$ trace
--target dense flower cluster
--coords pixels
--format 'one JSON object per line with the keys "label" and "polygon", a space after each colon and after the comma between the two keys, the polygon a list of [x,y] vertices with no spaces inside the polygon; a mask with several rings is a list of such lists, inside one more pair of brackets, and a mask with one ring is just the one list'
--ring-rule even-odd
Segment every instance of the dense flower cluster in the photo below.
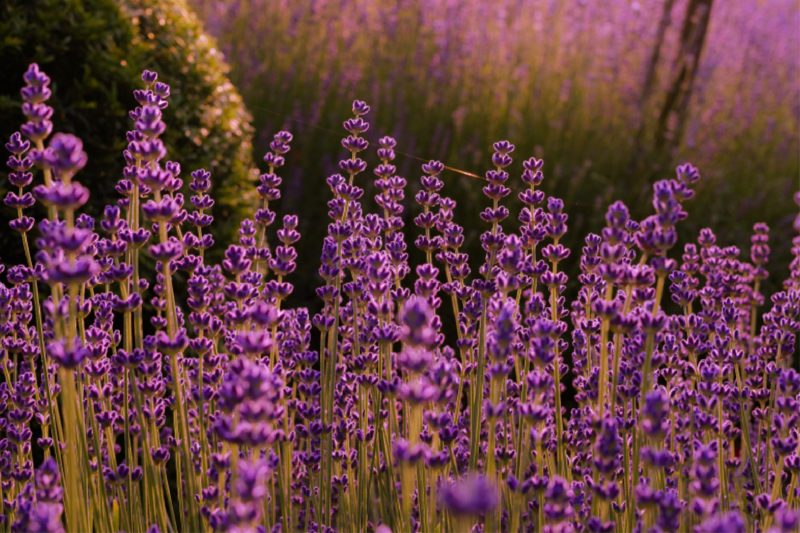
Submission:
{"label": "dense flower cluster", "polygon": [[[106,208],[99,222],[78,211],[89,195],[74,178],[87,161],[79,138],[51,133],[48,77],[31,64],[22,93],[28,122],[7,142],[13,187],[4,202],[19,213],[11,228],[21,234],[29,262],[8,268],[0,293],[3,382],[0,386],[0,472],[4,530],[17,531],[409,531],[598,532],[625,531],[790,531],[798,529],[800,374],[790,367],[800,323],[800,237],[790,277],[768,305],[759,289],[769,254],[767,226],[755,226],[749,260],[735,248],[718,246],[710,229],[685,246],[680,261],[668,257],[700,173],[689,164],[678,167],[676,178],[654,184],[652,216],[637,222],[621,202],[609,206],[606,228],[585,238],[577,298],[569,304],[564,296],[568,278],[559,266],[572,252],[558,242],[568,230],[564,203],[541,192],[543,161],[525,160],[519,234],[504,233],[513,144],[497,142],[483,191],[492,203],[480,216],[488,228],[480,238],[486,258],[472,276],[461,227],[453,222],[455,202],[443,195],[442,162],[423,164],[414,231],[407,231],[406,179],[396,175],[393,138],[380,138],[375,183],[379,213],[364,213],[361,204],[369,106],[357,100],[344,127],[342,173],[328,177],[330,222],[319,265],[321,311],[315,315],[283,305],[293,289],[298,219],[287,215],[273,237],[271,203],[281,198],[279,170],[293,138],[287,131],[275,134],[257,190],[263,202],[253,219],[242,220],[238,243],[228,246],[220,265],[207,264],[210,173],[192,171],[187,210],[180,164],[165,160],[162,114],[171,91],[152,71],[143,73],[145,89],[137,91],[117,204]],[[23,213],[38,200],[48,208],[32,253],[28,238],[36,222]],[[566,380],[572,380],[577,407],[568,412],[561,404]],[[424,264],[409,265],[407,235],[426,256]],[[441,316],[453,312],[456,338],[445,339]],[[668,315],[661,306],[668,294],[678,312]],[[143,274],[144,254],[156,264],[152,275]],[[29,192],[35,165],[44,179]],[[34,448],[43,450],[44,461],[34,465]]]}

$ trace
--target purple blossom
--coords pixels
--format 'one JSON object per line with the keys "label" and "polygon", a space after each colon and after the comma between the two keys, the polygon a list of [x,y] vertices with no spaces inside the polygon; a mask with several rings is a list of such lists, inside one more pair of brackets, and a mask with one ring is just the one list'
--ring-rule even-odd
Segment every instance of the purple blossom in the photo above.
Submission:
{"label": "purple blossom", "polygon": [[[620,201],[609,206],[604,229],[587,236],[580,251],[565,247],[569,205],[541,191],[543,160],[523,161],[520,229],[505,223],[512,212],[500,203],[517,187],[510,142],[496,142],[486,176],[482,267],[474,275],[463,247],[469,233],[457,224],[442,161],[423,163],[415,207],[406,206],[406,180],[396,175],[394,138],[380,137],[374,187],[378,213],[366,212],[364,177],[368,105],[356,100],[345,126],[343,173],[328,177],[330,223],[320,256],[317,313],[294,307],[293,294],[303,219],[287,213],[272,233],[282,180],[277,174],[294,138],[285,130],[274,135],[257,188],[261,204],[254,217],[239,221],[238,242],[227,244],[218,265],[210,252],[211,173],[192,171],[187,213],[179,163],[165,160],[163,112],[171,89],[145,71],[125,155],[128,165],[116,188],[123,199],[96,219],[78,212],[89,194],[74,178],[87,159],[79,139],[58,133],[43,147],[49,79],[32,65],[23,94],[29,123],[8,142],[13,187],[3,202],[18,213],[11,225],[27,247],[35,219],[22,214],[40,200],[47,208],[27,264],[10,266],[0,290],[0,432],[0,478],[12,531],[106,530],[363,531],[388,526],[394,530],[573,531],[695,531],[790,530],[796,527],[800,375],[789,366],[800,316],[800,261],[796,258],[783,290],[767,298],[760,293],[770,255],[767,226],[755,226],[749,257],[733,247],[722,248],[708,229],[676,255],[677,230],[700,173],[690,165],[678,166],[676,179],[655,182],[651,214],[640,220]],[[412,239],[426,259],[412,268],[406,239]],[[572,260],[581,272],[571,280],[560,266]],[[676,308],[663,307],[666,288]],[[569,384],[576,392],[571,405],[565,400]]]}

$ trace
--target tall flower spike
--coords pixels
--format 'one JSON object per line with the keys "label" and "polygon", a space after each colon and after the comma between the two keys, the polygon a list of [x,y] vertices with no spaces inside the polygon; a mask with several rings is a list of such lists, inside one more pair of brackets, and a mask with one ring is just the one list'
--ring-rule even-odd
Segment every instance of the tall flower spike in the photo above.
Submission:
{"label": "tall flower spike", "polygon": [[[367,165],[356,156],[367,147],[366,103],[354,101],[340,174],[328,176],[330,226],[320,254],[320,311],[315,315],[292,305],[293,286],[284,279],[297,268],[301,219],[285,214],[271,249],[264,229],[274,221],[281,180],[274,171],[286,163],[293,135],[279,131],[272,140],[258,191],[263,203],[255,219],[241,219],[237,244],[228,242],[219,265],[203,253],[210,245],[211,174],[202,169],[191,173],[193,214],[185,212],[180,163],[165,160],[163,111],[171,88],[145,71],[124,154],[127,165],[116,188],[122,197],[97,220],[79,211],[89,192],[74,179],[87,160],[77,137],[50,134],[49,80],[34,64],[26,75],[23,110],[29,122],[8,143],[11,187],[3,202],[18,214],[12,225],[31,254],[26,265],[0,265],[0,357],[6,382],[0,384],[0,474],[10,531],[255,531],[326,531],[578,531],[791,531],[796,529],[800,375],[791,367],[800,317],[800,236],[792,240],[794,260],[782,291],[763,296],[770,252],[767,225],[754,225],[749,255],[704,229],[695,243],[685,243],[680,264],[671,249],[700,173],[688,163],[653,188],[653,214],[638,223],[620,201],[609,206],[604,227],[584,238],[582,250],[566,248],[567,206],[541,192],[543,161],[524,160],[519,234],[502,231],[513,144],[497,142],[484,191],[493,203],[481,216],[491,225],[479,240],[486,254],[479,278],[470,278],[469,230],[456,224],[456,203],[444,195],[443,164],[433,160],[422,165],[418,246],[428,252],[412,280],[403,219],[406,181],[393,165],[396,142],[387,136],[377,140],[376,214],[360,203],[365,192],[352,181]],[[50,208],[31,250],[27,238],[36,221],[22,213],[38,199]],[[157,480],[167,472],[177,474],[178,514]],[[575,291],[567,291],[566,261],[579,256]],[[451,297],[453,324],[438,315],[442,291]],[[570,381],[575,393],[571,411],[561,403]],[[660,305],[667,280],[674,307]],[[147,244],[152,261],[138,261]],[[74,497],[96,491],[99,500]],[[142,215],[154,224],[145,230]]]}

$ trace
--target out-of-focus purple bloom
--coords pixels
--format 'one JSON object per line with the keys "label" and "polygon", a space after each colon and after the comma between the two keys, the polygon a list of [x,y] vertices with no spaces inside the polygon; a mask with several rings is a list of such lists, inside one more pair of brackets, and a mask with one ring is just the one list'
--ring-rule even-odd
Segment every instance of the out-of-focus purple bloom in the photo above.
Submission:
{"label": "out-of-focus purple bloom", "polygon": [[456,515],[465,515],[472,516],[482,514],[493,510],[499,503],[497,489],[481,476],[476,476],[449,484],[442,489],[441,498],[443,505],[452,513]]}

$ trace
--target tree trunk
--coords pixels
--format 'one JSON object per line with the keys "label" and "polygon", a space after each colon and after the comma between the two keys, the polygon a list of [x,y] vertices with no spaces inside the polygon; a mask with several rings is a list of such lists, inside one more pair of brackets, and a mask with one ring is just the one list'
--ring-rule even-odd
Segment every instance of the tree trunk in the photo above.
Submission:
{"label": "tree trunk", "polygon": [[664,0],[661,17],[657,28],[655,41],[646,65],[645,75],[639,101],[638,113],[638,128],[634,140],[634,146],[633,155],[629,164],[628,174],[633,175],[639,172],[643,156],[642,148],[648,123],[650,101],[656,80],[656,76],[665,34],[671,23],[671,13],[675,0]]}
{"label": "tree trunk", "polygon": [[[707,32],[713,0],[690,0],[683,25],[680,38],[680,48],[667,95],[659,116],[655,138],[655,146],[657,150],[668,151],[679,143],[684,129],[694,81]],[[670,123],[674,116],[674,124]]]}
{"label": "tree trunk", "polygon": [[657,30],[655,42],[647,64],[640,102],[640,108],[643,115],[644,113],[656,80],[656,73],[662,47],[666,31],[671,23],[671,12],[676,0],[665,0],[664,3],[662,13]]}

